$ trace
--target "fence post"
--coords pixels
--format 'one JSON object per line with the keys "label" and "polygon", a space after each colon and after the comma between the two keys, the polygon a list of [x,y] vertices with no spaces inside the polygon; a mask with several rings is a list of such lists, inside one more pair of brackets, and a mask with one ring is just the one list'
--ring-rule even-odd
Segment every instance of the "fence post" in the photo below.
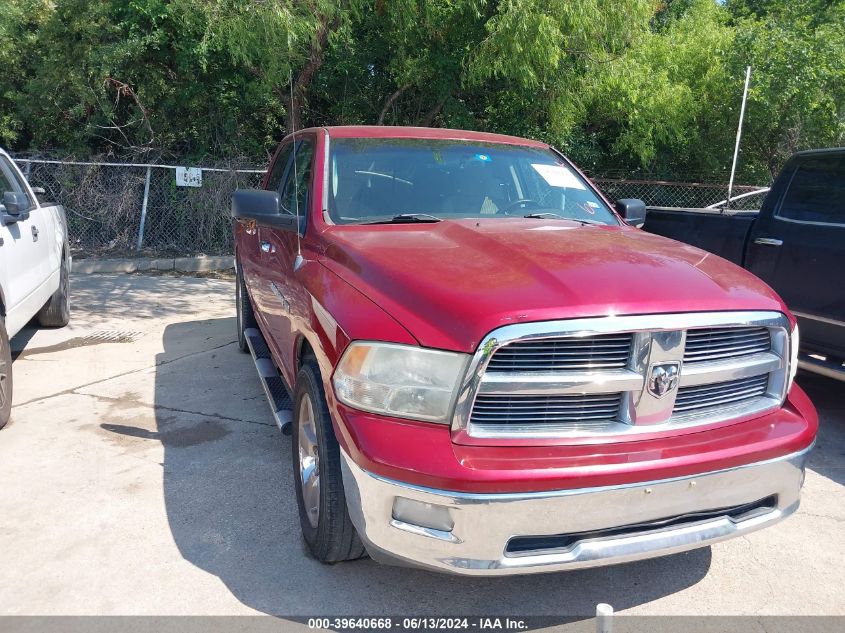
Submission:
{"label": "fence post", "polygon": [[143,242],[148,203],[151,174],[151,166],[147,165],[144,190],[139,229],[137,241],[136,252],[140,253]]}
{"label": "fence post", "polygon": [[31,168],[31,164],[32,164],[30,160],[26,160],[25,163],[25,167],[24,174],[27,181],[28,183],[30,179]]}

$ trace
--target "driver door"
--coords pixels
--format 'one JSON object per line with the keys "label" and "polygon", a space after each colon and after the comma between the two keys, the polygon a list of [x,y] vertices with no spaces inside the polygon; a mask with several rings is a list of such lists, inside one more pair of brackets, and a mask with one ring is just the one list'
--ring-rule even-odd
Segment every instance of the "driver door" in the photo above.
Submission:
{"label": "driver door", "polygon": [[308,297],[301,284],[296,278],[295,260],[299,251],[299,239],[304,235],[307,217],[307,211],[311,198],[311,176],[315,145],[315,139],[309,135],[298,136],[295,151],[295,158],[289,164],[280,192],[281,212],[298,217],[297,226],[299,231],[264,226],[258,227],[264,279],[263,297],[267,325],[282,364],[280,368],[289,384],[293,384],[295,379],[293,362],[296,326],[293,322],[308,311]]}

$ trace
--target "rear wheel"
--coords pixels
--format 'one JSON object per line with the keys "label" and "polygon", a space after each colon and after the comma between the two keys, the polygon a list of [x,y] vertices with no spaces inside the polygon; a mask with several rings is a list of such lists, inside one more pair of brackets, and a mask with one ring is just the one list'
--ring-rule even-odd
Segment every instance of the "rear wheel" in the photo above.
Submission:
{"label": "rear wheel", "polygon": [[244,333],[246,329],[257,327],[254,313],[251,302],[246,289],[240,266],[238,266],[236,276],[236,307],[237,319],[238,345],[241,351],[245,352],[249,352],[249,348]]}
{"label": "rear wheel", "polygon": [[60,280],[59,287],[56,291],[38,313],[38,321],[41,326],[48,327],[64,327],[69,323],[70,317],[70,302],[69,298],[70,290],[69,286],[70,264],[70,258],[63,253],[60,271]]}
{"label": "rear wheel", "polygon": [[306,359],[298,375],[294,397],[294,414],[292,438],[292,459],[297,499],[303,536],[312,554],[321,562],[332,563],[364,557],[366,552],[348,514],[342,479],[339,445],[335,436],[326,402],[318,365],[312,356]]}
{"label": "rear wheel", "polygon": [[13,384],[12,375],[12,359],[10,346],[4,320],[0,317],[0,428],[4,427],[9,420],[11,411],[12,399],[12,388]]}

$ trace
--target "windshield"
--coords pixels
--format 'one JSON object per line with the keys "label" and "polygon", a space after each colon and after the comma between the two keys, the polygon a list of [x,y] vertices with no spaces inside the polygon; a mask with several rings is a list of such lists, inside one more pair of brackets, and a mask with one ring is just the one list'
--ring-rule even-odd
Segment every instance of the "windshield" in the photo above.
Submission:
{"label": "windshield", "polygon": [[333,221],[339,224],[363,223],[389,219],[401,214],[423,214],[441,219],[527,217],[570,219],[589,223],[619,225],[616,217],[586,182],[559,157],[547,149],[491,143],[422,139],[401,139],[341,138],[331,141],[329,211]]}

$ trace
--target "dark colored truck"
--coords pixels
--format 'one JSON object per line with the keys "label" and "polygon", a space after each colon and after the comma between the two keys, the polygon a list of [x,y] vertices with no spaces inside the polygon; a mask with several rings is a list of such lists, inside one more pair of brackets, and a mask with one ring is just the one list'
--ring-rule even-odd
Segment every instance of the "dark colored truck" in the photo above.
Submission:
{"label": "dark colored truck", "polygon": [[845,381],[845,269],[845,148],[801,151],[792,156],[774,182],[759,211],[723,211],[711,209],[685,209],[649,208],[644,230],[699,247],[742,266],[769,284],[785,301],[800,323],[800,368]]}

